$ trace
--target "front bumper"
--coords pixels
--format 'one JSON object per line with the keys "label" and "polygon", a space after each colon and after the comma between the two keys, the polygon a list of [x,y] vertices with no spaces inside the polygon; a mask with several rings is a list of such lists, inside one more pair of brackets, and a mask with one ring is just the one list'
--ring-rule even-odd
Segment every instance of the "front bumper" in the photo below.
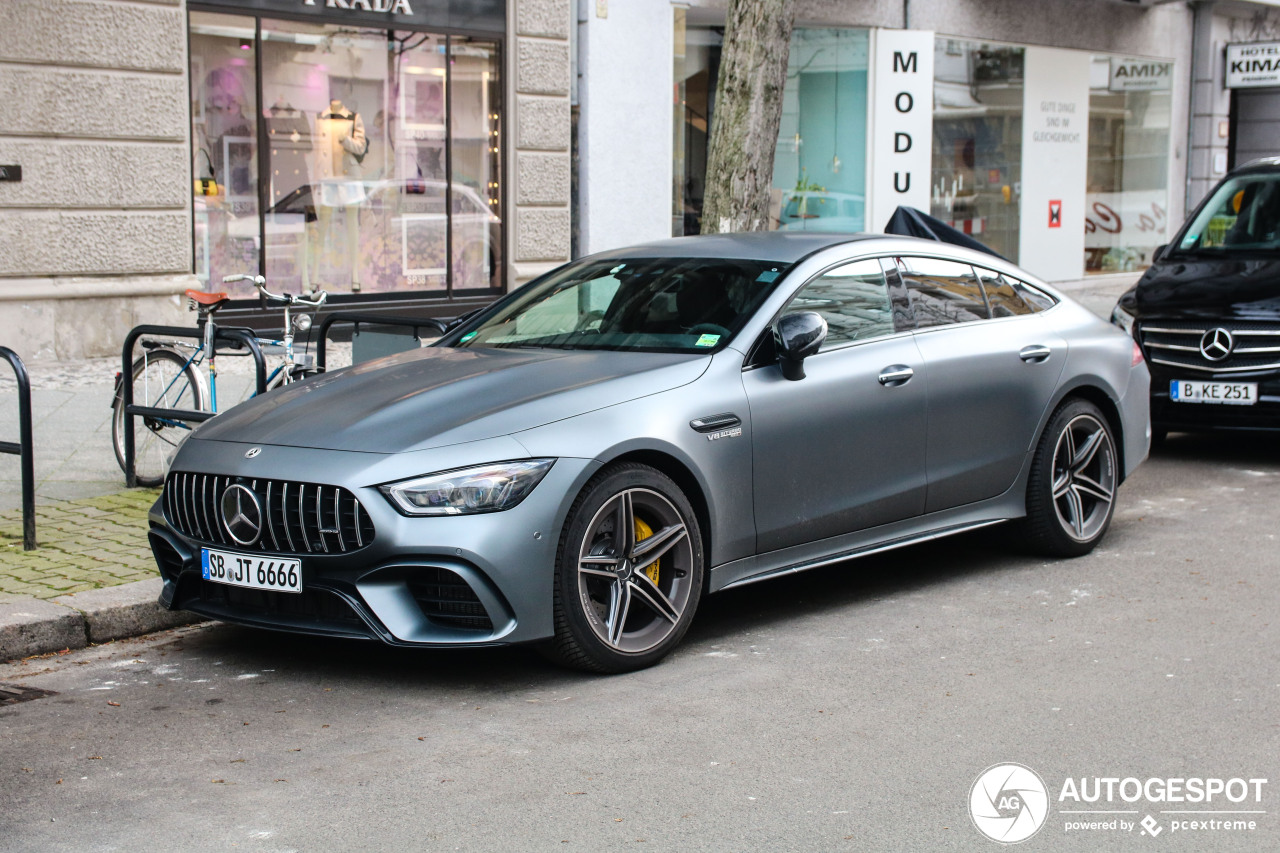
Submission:
{"label": "front bumper", "polygon": [[[236,480],[249,485],[260,479],[316,484],[345,489],[357,498],[372,524],[373,537],[341,554],[303,548],[263,551],[220,540],[218,531],[207,524],[191,524],[165,495],[151,508],[149,540],[164,584],[160,600],[169,609],[182,609],[227,622],[306,634],[377,640],[395,646],[479,646],[532,641],[552,636],[555,552],[569,502],[599,465],[587,459],[560,458],[524,502],[504,512],[449,517],[409,518],[397,512],[375,486],[416,474],[529,456],[513,439],[495,439],[452,448],[388,455],[269,446],[253,461],[243,458],[249,444],[192,440],[186,444],[172,466],[176,474],[218,475],[220,484]],[[302,593],[258,591],[205,580],[201,572],[201,548],[206,547],[261,556],[280,554],[301,560]]]}
{"label": "front bumper", "polygon": [[[1169,431],[1185,431],[1190,432],[1228,430],[1259,431],[1280,431],[1280,371],[1220,374],[1208,373],[1193,373],[1163,366],[1152,366],[1151,413],[1153,427]],[[1186,403],[1173,401],[1170,395],[1171,383],[1178,380],[1233,383],[1256,383],[1258,390],[1258,401],[1253,405],[1228,405],[1205,403]]]}

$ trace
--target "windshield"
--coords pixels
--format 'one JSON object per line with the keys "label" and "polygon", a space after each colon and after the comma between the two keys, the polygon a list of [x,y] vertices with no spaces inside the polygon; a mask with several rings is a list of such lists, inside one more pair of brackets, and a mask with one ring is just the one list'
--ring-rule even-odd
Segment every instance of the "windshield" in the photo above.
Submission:
{"label": "windshield", "polygon": [[588,261],[568,267],[531,286],[480,325],[461,336],[456,347],[544,347],[574,349],[679,352],[709,352],[728,343],[774,287],[789,266],[780,262],[703,258],[642,258]]}
{"label": "windshield", "polygon": [[1188,227],[1178,245],[1178,250],[1224,252],[1270,250],[1280,249],[1280,174],[1251,174],[1230,179],[1221,186]]}

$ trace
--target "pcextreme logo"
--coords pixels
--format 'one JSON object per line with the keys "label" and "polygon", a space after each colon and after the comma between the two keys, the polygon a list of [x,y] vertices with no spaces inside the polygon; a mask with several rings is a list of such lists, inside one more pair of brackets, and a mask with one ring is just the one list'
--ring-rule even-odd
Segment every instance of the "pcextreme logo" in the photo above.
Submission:
{"label": "pcextreme logo", "polygon": [[1061,823],[1063,833],[1115,833],[1154,840],[1167,830],[1170,836],[1188,833],[1217,835],[1256,831],[1267,812],[1262,802],[1267,778],[1239,776],[1223,777],[1190,777],[1082,776],[1065,778],[1057,789],[1056,810],[1043,778],[1029,767],[1015,763],[1000,763],[987,768],[977,778],[969,791],[969,814],[976,829],[987,838],[1000,844],[1016,844],[1034,837],[1047,823]]}

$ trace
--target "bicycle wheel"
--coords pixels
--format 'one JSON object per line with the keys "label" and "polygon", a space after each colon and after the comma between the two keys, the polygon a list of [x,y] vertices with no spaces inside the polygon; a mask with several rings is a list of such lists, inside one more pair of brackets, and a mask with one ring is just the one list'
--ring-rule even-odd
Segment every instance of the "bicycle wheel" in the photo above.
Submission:
{"label": "bicycle wheel", "polygon": [[[152,349],[133,363],[133,400],[135,405],[205,411],[208,407],[204,382],[197,370],[180,353],[165,349]],[[171,419],[135,416],[133,420],[136,476],[138,486],[156,486],[162,483],[173,456],[195,425]],[[125,470],[125,420],[122,391],[117,391],[113,405],[112,438],[118,465]]]}

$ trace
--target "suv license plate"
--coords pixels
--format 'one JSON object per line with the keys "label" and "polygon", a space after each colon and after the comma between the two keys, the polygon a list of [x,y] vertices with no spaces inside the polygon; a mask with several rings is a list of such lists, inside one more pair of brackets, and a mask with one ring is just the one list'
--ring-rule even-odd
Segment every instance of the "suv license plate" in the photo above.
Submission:
{"label": "suv license plate", "polygon": [[1225,383],[1179,380],[1172,380],[1170,387],[1170,398],[1173,402],[1230,405],[1255,405],[1257,398],[1257,385],[1253,383]]}
{"label": "suv license plate", "polygon": [[302,592],[301,581],[300,560],[293,559],[266,558],[257,556],[204,548],[202,552],[202,577],[209,581],[253,589],[294,593]]}

